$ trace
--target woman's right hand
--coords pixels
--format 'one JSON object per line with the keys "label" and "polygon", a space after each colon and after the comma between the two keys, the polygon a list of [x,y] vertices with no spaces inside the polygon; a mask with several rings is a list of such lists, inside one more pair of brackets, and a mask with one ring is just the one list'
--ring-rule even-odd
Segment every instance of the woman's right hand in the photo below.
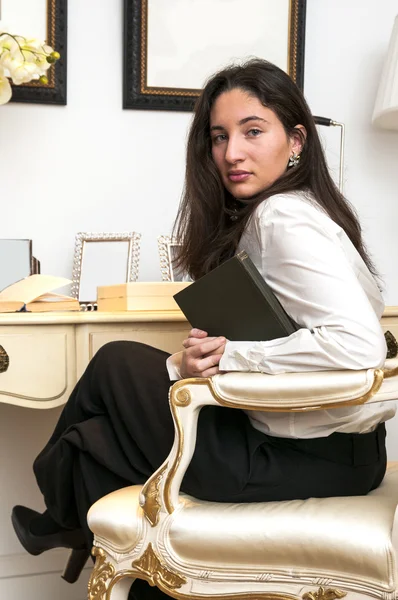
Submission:
{"label": "woman's right hand", "polygon": [[180,369],[180,373],[183,378],[196,377],[209,377],[219,372],[218,365],[225,349],[226,339],[223,337],[209,337],[206,332],[196,330],[192,330],[189,337],[183,343],[184,349]]}

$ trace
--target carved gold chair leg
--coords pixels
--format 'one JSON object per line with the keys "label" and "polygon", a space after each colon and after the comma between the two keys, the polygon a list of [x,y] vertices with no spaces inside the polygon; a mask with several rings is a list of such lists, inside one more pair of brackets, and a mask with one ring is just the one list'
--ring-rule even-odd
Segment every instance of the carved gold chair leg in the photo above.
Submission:
{"label": "carved gold chair leg", "polygon": [[131,575],[123,576],[123,574],[115,576],[113,580],[109,584],[107,593],[104,598],[104,600],[127,600],[131,586],[135,580],[135,578],[132,578]]}
{"label": "carved gold chair leg", "polygon": [[92,550],[92,554],[96,559],[94,567],[88,583],[88,600],[127,600],[130,588],[135,579],[134,573],[122,571],[118,573],[105,551],[101,548],[94,546]]}

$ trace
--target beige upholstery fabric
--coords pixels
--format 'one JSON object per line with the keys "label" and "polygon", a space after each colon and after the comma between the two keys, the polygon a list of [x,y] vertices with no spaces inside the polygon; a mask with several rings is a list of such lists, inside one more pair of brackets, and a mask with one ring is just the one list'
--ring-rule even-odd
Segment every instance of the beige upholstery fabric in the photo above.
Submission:
{"label": "beige upholstery fabric", "polygon": [[327,386],[325,386],[325,372],[286,373],[281,377],[259,373],[241,373],[237,372],[213,376],[212,381],[215,392],[223,399],[242,402],[246,400],[259,401],[259,408],[264,407],[264,402],[274,404],[281,409],[307,406],[311,406],[315,403],[325,405],[354,399],[367,393],[371,389],[374,379],[374,369],[355,371],[333,371],[330,377],[328,373]]}
{"label": "beige upholstery fabric", "polygon": [[130,486],[116,491],[103,497],[90,508],[87,519],[89,526],[93,533],[103,539],[107,540],[108,545],[117,552],[127,552],[136,545],[144,535],[144,530],[146,523],[142,510],[139,504],[139,495],[141,491],[141,486]]}
{"label": "beige upholstery fabric", "polygon": [[[316,406],[324,407],[353,400],[365,395],[371,390],[374,380],[375,369],[368,370],[289,373],[277,376],[260,373],[248,373],[234,372],[216,375],[211,378],[213,389],[220,400],[234,403],[238,403],[242,406],[249,404],[263,410],[282,410],[286,408],[300,410]],[[398,397],[398,377],[390,377],[383,379],[380,389],[366,402],[370,403],[394,400]],[[386,360],[385,367],[385,372],[398,367],[397,359]]]}
{"label": "beige upholstery fabric", "polygon": [[[171,568],[186,567],[227,572],[253,570],[258,572],[287,573],[293,577],[311,575],[358,581],[387,590],[395,589],[397,581],[396,566],[394,560],[393,534],[395,510],[398,503],[398,468],[393,468],[379,488],[367,496],[317,499],[299,501],[241,504],[232,504],[205,502],[183,495],[174,513],[166,518],[161,529],[161,544],[165,548]],[[114,551],[121,553],[134,545],[141,534],[143,514],[137,506],[141,486],[132,486],[113,493],[100,500],[90,510],[87,521],[99,544],[101,539],[106,539]]]}

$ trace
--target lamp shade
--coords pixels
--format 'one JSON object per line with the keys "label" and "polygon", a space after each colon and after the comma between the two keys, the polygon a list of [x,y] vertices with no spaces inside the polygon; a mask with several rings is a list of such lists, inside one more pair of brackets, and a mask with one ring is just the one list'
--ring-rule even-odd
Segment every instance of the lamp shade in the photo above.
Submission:
{"label": "lamp shade", "polygon": [[395,20],[385,63],[383,68],[375,104],[372,121],[375,126],[386,129],[398,130],[398,15]]}

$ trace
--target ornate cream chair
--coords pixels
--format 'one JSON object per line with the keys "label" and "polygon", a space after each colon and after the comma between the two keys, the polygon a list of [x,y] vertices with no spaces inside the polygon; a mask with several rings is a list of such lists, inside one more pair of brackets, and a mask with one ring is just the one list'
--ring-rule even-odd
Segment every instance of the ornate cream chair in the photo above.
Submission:
{"label": "ornate cream chair", "polygon": [[218,375],[208,379],[187,379],[172,385],[170,403],[176,430],[174,445],[166,461],[143,486],[131,486],[112,493],[96,502],[89,511],[88,522],[94,534],[93,553],[97,560],[89,582],[88,600],[126,600],[133,579],[143,578],[174,598],[297,600],[332,600],[346,596],[354,600],[361,597],[392,600],[398,597],[397,551],[398,547],[398,467],[389,470],[381,486],[366,496],[330,498],[261,503],[236,504],[205,502],[179,493],[181,481],[194,452],[198,414],[203,405],[218,405],[239,408],[272,411],[300,411],[354,405],[395,399],[398,395],[398,361],[387,361],[385,369],[276,375],[231,373]]}

